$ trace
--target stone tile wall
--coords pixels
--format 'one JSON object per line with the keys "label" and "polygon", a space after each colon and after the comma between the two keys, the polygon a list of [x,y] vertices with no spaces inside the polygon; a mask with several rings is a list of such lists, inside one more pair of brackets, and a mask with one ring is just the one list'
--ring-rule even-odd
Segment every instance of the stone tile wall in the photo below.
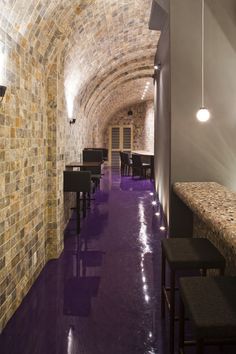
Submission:
{"label": "stone tile wall", "polygon": [[[3,1],[0,14],[0,67],[0,84],[7,84],[8,90],[0,109],[0,332],[19,305],[45,264],[50,259],[58,257],[63,248],[63,232],[74,202],[74,194],[63,194],[63,173],[66,163],[79,158],[85,146],[103,145],[103,132],[112,114],[122,107],[138,101],[146,81],[153,74],[153,60],[159,35],[149,31],[147,26],[151,1],[133,0],[129,2],[121,2],[117,0],[27,0]],[[68,91],[69,100],[73,99],[73,117],[77,119],[74,125],[68,124]],[[135,143],[138,149],[138,139],[143,134],[137,124]],[[6,53],[6,62],[2,61]]]}
{"label": "stone tile wall", "polygon": [[[109,121],[105,130],[103,138],[106,147],[109,148],[109,129],[111,125],[133,125],[133,150],[149,150],[153,151],[154,137],[154,106],[152,101],[148,101],[143,103],[129,106],[125,109],[123,109],[116,113]],[[128,116],[128,110],[132,110],[133,114],[132,116]]]}
{"label": "stone tile wall", "polygon": [[45,238],[47,226],[47,163],[46,159],[47,147],[47,129],[45,83],[43,64],[17,43],[0,28],[0,40],[6,60],[3,68],[3,61],[0,62],[1,70],[4,74],[0,78],[7,87],[6,95],[0,107],[0,331],[15,311],[26,294],[46,262],[45,249]]}

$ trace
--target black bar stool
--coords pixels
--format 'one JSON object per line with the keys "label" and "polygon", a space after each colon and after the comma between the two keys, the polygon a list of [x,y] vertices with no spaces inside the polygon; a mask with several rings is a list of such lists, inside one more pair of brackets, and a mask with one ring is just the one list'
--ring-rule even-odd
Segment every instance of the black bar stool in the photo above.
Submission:
{"label": "black bar stool", "polygon": [[146,178],[147,176],[147,170],[150,169],[151,169],[151,164],[149,163],[142,162],[142,158],[141,155],[136,154],[132,154],[132,175],[133,177],[138,175],[141,178]]}
{"label": "black bar stool", "polygon": [[64,192],[76,192],[76,199],[77,221],[77,233],[81,232],[80,231],[80,193],[82,193],[82,203],[83,217],[87,216],[86,215],[86,193],[90,194],[91,188],[91,172],[89,171],[64,171]]}
{"label": "black bar stool", "polygon": [[[196,354],[204,354],[204,345],[209,344],[236,343],[236,277],[228,277],[186,277],[180,279],[180,310],[179,333],[179,353],[184,353],[184,346],[189,345],[196,344]],[[193,325],[193,328],[196,341],[185,341],[184,329],[185,321],[184,316],[185,310]]]}
{"label": "black bar stool", "polygon": [[[202,270],[202,275],[206,275],[207,269],[219,269],[221,274],[224,274],[225,264],[225,259],[214,245],[206,238],[170,238],[162,240],[162,263],[161,286],[161,312],[163,319],[165,316],[165,304],[167,303],[170,314],[169,315],[169,325],[170,335],[169,339],[170,353],[174,354],[174,332],[175,310],[175,291],[176,273],[179,271],[185,271]],[[166,262],[168,263],[170,271],[170,288],[166,288]]]}

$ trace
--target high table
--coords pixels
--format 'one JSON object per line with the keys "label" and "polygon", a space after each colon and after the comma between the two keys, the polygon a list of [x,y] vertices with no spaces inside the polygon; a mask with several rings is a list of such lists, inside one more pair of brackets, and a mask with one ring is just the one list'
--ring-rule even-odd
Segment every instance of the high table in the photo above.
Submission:
{"label": "high table", "polygon": [[154,157],[154,152],[147,151],[145,150],[136,150],[132,151],[132,154],[136,154],[144,156],[147,156]]}
{"label": "high table", "polygon": [[100,167],[102,163],[103,162],[76,162],[78,161],[69,163],[65,166],[67,170],[68,169],[79,168]]}
{"label": "high table", "polygon": [[[236,193],[229,190],[225,187],[215,182],[176,182],[173,186],[173,191],[180,199],[193,213],[193,236],[198,237],[205,237],[212,241],[224,256],[226,260],[226,273],[232,275],[236,275]],[[181,221],[185,224],[185,219]]]}

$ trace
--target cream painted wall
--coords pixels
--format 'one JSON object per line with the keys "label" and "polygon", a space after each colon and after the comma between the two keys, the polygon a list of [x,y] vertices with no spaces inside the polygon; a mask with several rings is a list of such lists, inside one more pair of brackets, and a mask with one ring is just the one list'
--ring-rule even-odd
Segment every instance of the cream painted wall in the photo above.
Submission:
{"label": "cream painted wall", "polygon": [[177,0],[171,2],[171,108],[172,112],[171,145],[171,181],[216,181],[236,191],[236,141],[235,137],[236,117],[236,45],[235,37],[236,29],[236,2],[232,0],[207,0],[205,11],[205,101],[212,114],[211,120],[204,124],[197,122],[195,115],[197,110],[200,106],[201,100],[201,33],[200,29],[201,21],[201,2],[194,0]]}
{"label": "cream painted wall", "polygon": [[156,59],[156,64],[161,63],[161,71],[156,73],[155,86],[155,155],[154,159],[155,175],[155,187],[165,215],[169,225],[170,194],[170,113],[170,57],[169,42],[170,32],[169,23],[167,20],[165,27],[162,32],[158,47]]}

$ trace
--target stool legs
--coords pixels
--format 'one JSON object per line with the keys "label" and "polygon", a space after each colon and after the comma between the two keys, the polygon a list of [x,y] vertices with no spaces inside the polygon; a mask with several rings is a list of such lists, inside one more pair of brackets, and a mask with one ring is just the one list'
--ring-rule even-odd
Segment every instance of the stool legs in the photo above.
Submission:
{"label": "stool legs", "polygon": [[[169,308],[170,312],[169,327],[170,336],[169,338],[170,354],[174,354],[174,336],[175,316],[175,272],[171,270],[170,271],[170,295]],[[161,281],[161,315],[164,319],[165,315],[165,299],[166,269],[166,259],[164,253],[162,249],[162,260]]]}
{"label": "stool legs", "polygon": [[220,268],[220,275],[223,276],[225,272],[225,266],[224,268]]}
{"label": "stool legs", "polygon": [[82,193],[83,197],[83,218],[87,217],[86,216],[86,193],[84,192]]}
{"label": "stool legs", "polygon": [[77,219],[77,234],[81,233],[80,232],[80,194],[78,191],[76,194],[76,203]]}
{"label": "stool legs", "polygon": [[[185,321],[185,315],[184,304],[180,296],[179,316],[179,354],[184,354],[184,343]],[[196,354],[203,354],[204,352],[204,342],[202,338],[198,338],[196,342]]]}
{"label": "stool legs", "polygon": [[165,268],[166,262],[163,250],[162,251],[162,260],[161,277],[161,315],[163,319],[165,316],[165,295],[164,291],[165,283],[166,270]]}
{"label": "stool legs", "polygon": [[204,341],[201,339],[197,339],[196,344],[196,354],[203,354],[204,352]]}
{"label": "stool legs", "polygon": [[170,354],[174,354],[174,335],[175,317],[175,272],[171,270],[170,273],[170,321],[169,325],[170,331]]}
{"label": "stool legs", "polygon": [[184,353],[184,341],[185,323],[185,316],[184,305],[182,299],[180,298],[179,315],[179,352],[180,354]]}

